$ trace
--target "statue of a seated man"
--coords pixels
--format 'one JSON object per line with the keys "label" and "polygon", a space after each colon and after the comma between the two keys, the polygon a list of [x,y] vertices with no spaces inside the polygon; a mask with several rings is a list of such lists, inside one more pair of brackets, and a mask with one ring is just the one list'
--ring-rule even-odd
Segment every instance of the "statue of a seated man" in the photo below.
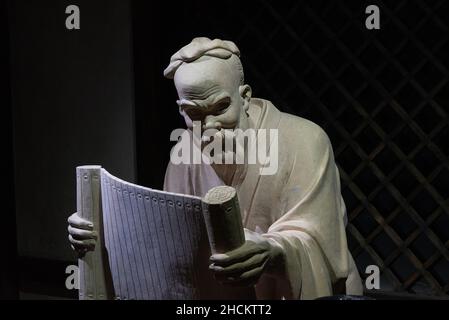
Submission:
{"label": "statue of a seated man", "polygon": [[[245,244],[230,252],[212,255],[210,259],[210,269],[218,281],[235,286],[247,286],[256,284],[256,297],[264,299],[309,299],[336,294],[362,294],[363,290],[360,278],[347,245],[345,229],[346,211],[344,202],[341,196],[339,175],[329,138],[319,126],[305,119],[281,112],[269,101],[252,97],[251,87],[245,83],[239,50],[233,42],[196,37],[192,42],[175,53],[164,73],[167,78],[174,79],[179,98],[177,102],[190,132],[199,122],[202,132],[208,129],[214,129],[225,137],[227,131],[238,129],[277,129],[277,170],[271,174],[261,174],[261,163],[249,163],[246,158],[242,163],[169,163],[165,178],[164,191],[203,196],[213,187],[220,185],[231,185],[237,190],[246,240]],[[95,235],[90,232],[88,222],[82,219],[76,213],[69,218],[69,238],[74,248],[80,251],[91,249],[95,242]],[[211,140],[206,139],[200,143],[203,150]],[[247,143],[242,148],[247,153]]]}

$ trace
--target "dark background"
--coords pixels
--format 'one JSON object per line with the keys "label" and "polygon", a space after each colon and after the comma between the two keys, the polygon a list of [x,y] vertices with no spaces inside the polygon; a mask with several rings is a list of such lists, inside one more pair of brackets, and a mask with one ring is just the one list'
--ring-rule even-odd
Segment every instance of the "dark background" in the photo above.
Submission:
{"label": "dark background", "polygon": [[[64,268],[75,259],[67,244],[65,220],[75,208],[75,190],[74,167],[80,164],[99,163],[120,177],[156,188],[161,188],[171,145],[168,138],[172,129],[183,126],[175,104],[176,94],[172,81],[163,78],[162,72],[174,52],[198,35],[233,40],[240,48],[247,83],[251,85],[255,96],[271,100],[279,109],[310,119],[323,127],[331,139],[342,179],[342,188],[348,211],[348,242],[362,276],[368,264],[377,264],[382,272],[381,291],[366,293],[380,297],[441,297],[449,294],[449,106],[449,56],[448,3],[444,1],[301,1],[272,2],[267,0],[214,2],[190,1],[172,3],[167,1],[20,1],[8,2],[8,24],[3,21],[2,38],[10,48],[10,54],[2,52],[2,63],[9,72],[1,75],[11,87],[3,86],[6,110],[6,145],[14,149],[14,159],[10,159],[9,168],[15,167],[15,178],[9,177],[8,241],[17,240],[18,254],[12,249],[10,263],[2,265],[2,285],[12,297],[20,290],[22,295],[39,294],[71,297],[75,294],[64,289]],[[65,30],[65,6],[76,3],[81,8],[81,30]],[[381,13],[381,30],[366,30],[365,25],[365,7],[370,4],[379,5]],[[10,286],[3,285],[5,278]]]}

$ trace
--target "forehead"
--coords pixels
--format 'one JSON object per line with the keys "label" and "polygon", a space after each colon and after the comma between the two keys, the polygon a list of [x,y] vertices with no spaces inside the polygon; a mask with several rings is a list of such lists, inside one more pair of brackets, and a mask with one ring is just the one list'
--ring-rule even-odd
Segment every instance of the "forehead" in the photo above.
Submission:
{"label": "forehead", "polygon": [[179,67],[175,74],[174,80],[177,91],[180,98],[195,100],[202,100],[207,98],[212,95],[217,95],[224,92],[231,93],[238,85],[235,80],[235,76],[233,71],[225,60],[214,58],[207,58],[205,59],[202,58],[190,63],[185,63]]}

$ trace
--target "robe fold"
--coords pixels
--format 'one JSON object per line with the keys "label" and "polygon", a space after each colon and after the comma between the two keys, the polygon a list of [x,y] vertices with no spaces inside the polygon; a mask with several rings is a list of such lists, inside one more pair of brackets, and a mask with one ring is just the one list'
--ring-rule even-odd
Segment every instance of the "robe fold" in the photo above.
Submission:
{"label": "robe fold", "polygon": [[[275,245],[281,246],[285,253],[285,268],[275,276],[268,274],[261,277],[256,287],[257,297],[261,299],[312,299],[339,293],[359,295],[363,293],[361,281],[348,247],[345,233],[346,209],[341,195],[339,172],[334,160],[332,146],[326,133],[317,125],[305,119],[279,111],[273,104],[266,100],[253,98],[250,105],[249,116],[254,129],[278,129],[278,171],[273,175],[260,175],[261,164],[247,164],[233,186],[237,189],[244,228],[260,233]],[[175,164],[169,163],[165,178],[164,191],[195,195],[203,197],[210,188],[224,184],[209,164]],[[338,283],[343,283],[343,292],[336,292]]]}

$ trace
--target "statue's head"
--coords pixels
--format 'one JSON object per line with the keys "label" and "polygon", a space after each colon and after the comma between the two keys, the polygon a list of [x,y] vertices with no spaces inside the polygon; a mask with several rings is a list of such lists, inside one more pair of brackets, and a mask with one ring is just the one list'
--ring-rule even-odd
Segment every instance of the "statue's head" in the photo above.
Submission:
{"label": "statue's head", "polygon": [[244,83],[244,75],[239,50],[233,42],[216,39],[212,40],[204,38],[193,38],[192,42],[182,48],[171,57],[169,66],[165,69],[164,74],[167,78],[174,79],[175,84],[179,99],[177,103],[188,127],[192,127],[192,121],[201,121],[203,129],[233,129],[237,128],[246,129],[247,125],[247,113],[251,96],[251,88]]}

